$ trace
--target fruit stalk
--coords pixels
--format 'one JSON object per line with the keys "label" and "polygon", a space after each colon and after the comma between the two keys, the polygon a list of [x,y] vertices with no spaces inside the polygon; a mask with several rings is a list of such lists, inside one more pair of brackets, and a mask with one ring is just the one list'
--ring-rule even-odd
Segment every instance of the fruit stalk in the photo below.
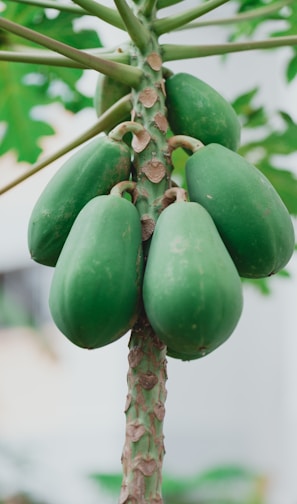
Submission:
{"label": "fruit stalk", "polygon": [[130,350],[128,358],[129,363],[128,380],[128,392],[125,411],[126,415],[126,437],[122,456],[123,478],[119,504],[163,504],[161,491],[163,458],[165,453],[163,439],[163,421],[165,414],[166,384],[166,346],[156,338],[150,326],[145,320],[134,328],[129,344]]}

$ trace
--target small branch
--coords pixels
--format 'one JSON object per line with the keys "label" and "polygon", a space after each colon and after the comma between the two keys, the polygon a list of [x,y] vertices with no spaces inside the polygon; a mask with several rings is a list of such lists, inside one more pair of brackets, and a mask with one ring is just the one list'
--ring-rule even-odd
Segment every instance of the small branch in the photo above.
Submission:
{"label": "small branch", "polygon": [[164,210],[167,207],[171,204],[177,202],[187,202],[187,192],[185,189],[178,187],[172,187],[168,189],[167,189],[164,194],[162,200],[162,206]]}
{"label": "small branch", "polygon": [[[0,51],[0,61],[16,62],[23,63],[28,63],[41,65],[52,66],[76,68],[81,68],[85,69],[88,68],[87,66],[61,55],[59,55],[52,51],[41,50],[31,51],[32,50],[24,52],[25,51]],[[129,61],[127,54],[118,52],[110,53],[104,53],[104,59],[111,61],[117,62],[128,63]]]}
{"label": "small branch", "polygon": [[190,22],[220,6],[228,2],[230,0],[210,0],[205,3],[187,11],[180,13],[176,15],[160,19],[155,21],[154,26],[155,32],[159,35],[172,31]]}
{"label": "small branch", "polygon": [[129,94],[120,100],[103,114],[94,125],[79,136],[52,154],[37,162],[27,171],[17,178],[0,189],[0,195],[3,194],[19,184],[50,164],[80,145],[92,138],[96,135],[114,126],[119,121],[123,120],[131,110],[131,98]]}
{"label": "small branch", "polygon": [[90,14],[95,16],[111,25],[116,27],[122,30],[125,30],[125,26],[122,20],[117,11],[109,7],[103,5],[93,0],[71,0],[86,10]]}
{"label": "small branch", "polygon": [[125,0],[113,0],[116,6],[130,36],[135,45],[141,50],[146,48],[150,39],[150,34],[147,29],[134,14],[132,10],[126,2]]}
{"label": "small branch", "polygon": [[0,18],[0,28],[26,39],[46,47],[73,60],[83,64],[87,67],[109,76],[118,81],[133,87],[138,84],[142,76],[142,71],[134,67],[124,64],[115,62],[89,54],[88,52],[76,49],[68,45],[41,34],[4,18]]}
{"label": "small branch", "polygon": [[121,141],[123,138],[125,134],[129,133],[129,132],[134,134],[137,135],[146,131],[143,125],[139,123],[132,121],[124,121],[124,122],[117,124],[117,125],[114,129],[110,131],[108,136],[112,139],[116,141]]}
{"label": "small branch", "polygon": [[54,0],[10,0],[19,3],[20,3],[28,5],[38,6],[44,8],[48,8],[55,9],[60,11],[69,12],[75,14],[85,15],[89,13],[79,7],[70,5],[62,2],[58,2]]}
{"label": "small branch", "polygon": [[177,45],[165,44],[162,46],[163,52],[163,61],[170,61],[203,57],[217,55],[227,54],[235,52],[247,51],[261,49],[279,48],[289,46],[297,46],[297,35],[291,36],[277,37],[258,41],[244,42],[220,44],[216,45],[183,46]]}
{"label": "small branch", "polygon": [[122,197],[125,192],[126,192],[132,195],[132,198],[134,192],[136,188],[136,182],[129,180],[127,181],[122,181],[118,183],[114,186],[112,188],[110,191],[110,195],[119,196],[117,197]]}
{"label": "small branch", "polygon": [[219,26],[231,24],[239,22],[243,22],[247,21],[261,17],[265,17],[278,11],[284,7],[289,5],[293,3],[293,0],[282,0],[282,1],[260,8],[253,9],[246,12],[240,13],[234,16],[223,18],[217,19],[213,19],[197,22],[190,23],[178,29],[179,30],[190,29],[204,27],[215,26]]}
{"label": "small branch", "polygon": [[168,143],[168,147],[170,154],[176,149],[180,147],[181,147],[188,150],[192,153],[194,153],[204,146],[204,144],[198,139],[185,135],[175,135],[171,137],[170,137],[167,142]]}

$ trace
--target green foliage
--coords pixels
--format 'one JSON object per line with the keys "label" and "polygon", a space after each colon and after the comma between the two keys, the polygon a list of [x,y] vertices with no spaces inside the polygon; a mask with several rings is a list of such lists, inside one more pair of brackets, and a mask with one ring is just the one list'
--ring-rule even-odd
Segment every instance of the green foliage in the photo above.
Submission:
{"label": "green foliage", "polygon": [[243,156],[254,161],[256,165],[270,181],[278,192],[292,215],[297,215],[297,179],[293,172],[286,166],[288,156],[295,154],[296,150],[297,125],[291,116],[283,112],[279,111],[274,115],[282,119],[282,125],[272,130],[267,123],[264,133],[258,135],[256,140],[250,141],[240,147],[239,153]]}
{"label": "green foliage", "polygon": [[[255,472],[239,466],[219,466],[190,477],[183,477],[163,475],[163,481],[162,488],[164,500],[164,504],[264,504],[265,494],[265,479],[260,475]],[[90,477],[97,483],[100,489],[115,497],[118,495],[122,478],[120,474],[95,474]]]}
{"label": "green foliage", "polygon": [[[231,27],[231,33],[229,33],[229,40],[236,40],[242,37],[250,37],[255,33],[257,29],[265,25],[269,32],[271,37],[282,36],[296,35],[297,31],[297,4],[295,0],[283,1],[283,7],[276,11],[268,13],[264,16],[260,16],[237,24]],[[267,7],[271,7],[282,4],[279,0],[235,0],[238,5],[237,12],[241,14],[248,13],[256,8],[261,9]],[[292,54],[287,63],[286,76],[288,82],[291,82],[297,74],[297,49],[296,46],[291,49]],[[280,21],[279,25],[276,23],[271,23],[271,21]],[[275,30],[275,26],[280,26],[280,29]]]}
{"label": "green foliage", "polygon": [[[46,119],[38,120],[34,116],[34,107],[48,105],[58,101],[63,103],[67,109],[76,112],[81,109],[92,105],[92,100],[79,91],[77,84],[83,73],[83,69],[44,66],[0,61],[0,91],[1,95],[0,112],[0,122],[4,127],[4,133],[0,147],[0,155],[10,150],[14,150],[19,161],[35,162],[42,149],[38,144],[40,137],[53,134],[55,129],[47,123]],[[75,23],[81,16],[67,12],[61,12],[53,17],[48,17],[45,9],[37,7],[26,6],[8,1],[2,16],[15,21],[22,25],[35,30],[78,48],[82,49],[101,46],[97,33],[92,30],[75,31]],[[0,49],[9,51],[21,46],[23,48],[37,48],[37,46],[29,41],[24,41],[12,34],[0,30]]]}

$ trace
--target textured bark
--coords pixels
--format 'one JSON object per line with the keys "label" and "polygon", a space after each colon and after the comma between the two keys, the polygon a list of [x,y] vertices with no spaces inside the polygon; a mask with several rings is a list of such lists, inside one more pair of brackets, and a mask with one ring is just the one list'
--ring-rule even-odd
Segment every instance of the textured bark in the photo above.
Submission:
{"label": "textured bark", "polygon": [[144,320],[133,331],[130,339],[128,382],[128,392],[125,411],[126,415],[126,437],[122,456],[123,480],[119,504],[163,504],[161,489],[162,477],[162,465],[165,452],[163,438],[163,421],[165,414],[166,389],[165,385],[167,377],[166,370],[166,348],[153,333],[150,326]]}
{"label": "textured bark", "polygon": [[[143,311],[132,331],[130,343],[128,382],[128,391],[126,407],[126,437],[122,456],[123,478],[119,504],[163,504],[161,489],[163,457],[165,453],[163,439],[163,421],[165,413],[166,383],[166,346],[157,338],[149,324]],[[170,152],[166,137],[168,127],[161,53],[158,38],[151,28],[156,13],[154,9],[155,2],[150,0],[134,0],[136,5],[134,12],[150,35],[146,47],[131,45],[131,64],[144,72],[142,81],[132,89],[132,110],[131,119],[146,128],[143,133],[133,135],[132,146],[134,153],[133,163],[135,171],[134,177],[136,188],[133,193],[135,204],[141,218],[144,254],[146,258],[156,222],[163,208],[164,193],[171,187],[171,176],[172,168]]]}

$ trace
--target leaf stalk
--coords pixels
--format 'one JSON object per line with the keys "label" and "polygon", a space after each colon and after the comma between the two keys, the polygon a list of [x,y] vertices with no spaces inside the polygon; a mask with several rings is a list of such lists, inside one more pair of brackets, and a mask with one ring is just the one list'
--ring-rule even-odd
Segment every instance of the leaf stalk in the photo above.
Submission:
{"label": "leaf stalk", "polygon": [[206,21],[193,22],[179,28],[178,30],[192,29],[195,28],[214,26],[219,26],[237,23],[240,22],[245,22],[250,20],[268,16],[268,15],[280,11],[284,7],[289,5],[293,3],[293,0],[281,0],[281,1],[267,6],[250,10],[246,12],[240,13],[236,15],[224,18],[205,20]]}
{"label": "leaf stalk", "polygon": [[289,36],[278,37],[256,41],[205,45],[194,46],[194,45],[185,46],[170,44],[165,44],[162,46],[163,54],[163,61],[171,61],[203,57],[218,55],[222,55],[230,53],[260,49],[269,49],[290,46],[297,46],[297,35]]}
{"label": "leaf stalk", "polygon": [[28,5],[37,6],[43,8],[48,8],[71,13],[80,15],[84,15],[88,14],[88,12],[81,8],[77,6],[75,6],[61,2],[59,2],[52,0],[10,0],[17,3],[19,3]]}
{"label": "leaf stalk", "polygon": [[[88,69],[89,67],[81,63],[75,61],[62,55],[57,54],[52,51],[41,50],[31,51],[0,51],[0,61],[5,61],[12,62],[36,64],[40,65],[64,67],[75,68],[79,68]],[[129,60],[128,55],[124,53],[116,52],[110,53],[106,52],[104,55],[104,59],[111,61],[124,63],[128,64]],[[96,51],[100,53],[100,50]]]}
{"label": "leaf stalk", "polygon": [[73,60],[99,72],[109,76],[118,81],[133,87],[138,84],[142,76],[142,71],[134,67],[125,64],[109,61],[106,59],[95,56],[85,51],[80,50],[34,31],[4,18],[0,18],[0,28],[26,39],[46,47]]}
{"label": "leaf stalk", "polygon": [[150,38],[150,33],[148,30],[134,14],[132,10],[126,2],[125,0],[114,0],[114,2],[130,36],[132,40],[136,47],[143,51],[147,46],[149,42]]}
{"label": "leaf stalk", "polygon": [[116,27],[122,30],[125,30],[125,26],[121,18],[116,10],[101,4],[92,0],[71,0],[77,4],[90,14],[95,16],[111,25]]}
{"label": "leaf stalk", "polygon": [[228,2],[230,0],[209,0],[209,1],[192,9],[185,11],[173,16],[171,16],[156,20],[153,25],[156,33],[159,36],[165,33],[167,33],[181,27],[203,15]]}

